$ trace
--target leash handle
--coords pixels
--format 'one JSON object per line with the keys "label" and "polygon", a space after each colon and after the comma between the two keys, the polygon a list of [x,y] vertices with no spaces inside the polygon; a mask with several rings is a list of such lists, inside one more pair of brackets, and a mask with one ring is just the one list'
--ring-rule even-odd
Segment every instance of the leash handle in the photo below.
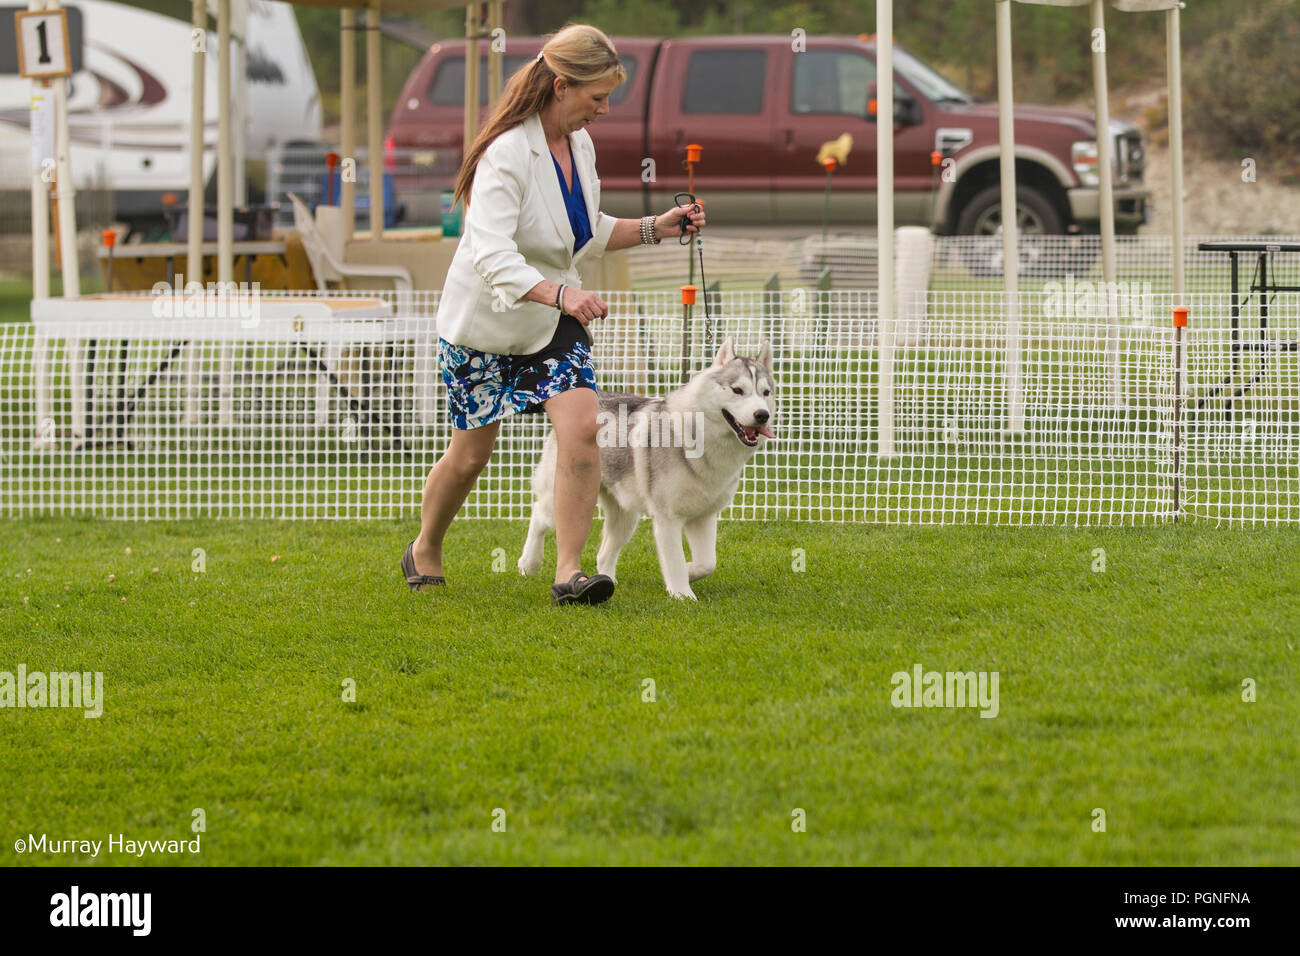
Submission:
{"label": "leash handle", "polygon": [[[699,256],[701,285],[706,322],[706,329],[705,340],[707,349],[712,347],[714,338],[713,325],[709,308],[707,284],[705,279],[703,259],[702,240],[698,233],[693,236],[685,231],[689,221],[687,217],[683,217],[678,221],[681,232],[679,239],[679,245],[689,245],[694,240]],[[681,206],[689,202],[697,213],[701,210],[694,194],[690,192],[678,192],[674,198],[675,205]]]}
{"label": "leash handle", "polygon": [[[676,206],[680,206],[685,205],[688,201],[692,206],[694,211],[700,213],[701,209],[694,195],[690,192],[680,192],[675,195],[674,200]],[[679,225],[681,232],[679,236],[679,245],[686,245],[690,244],[692,237],[686,230],[689,221],[688,217],[683,216],[679,221]]]}
{"label": "leash handle", "polygon": [[[694,240],[699,255],[701,286],[705,315],[705,348],[711,351],[714,343],[714,329],[709,307],[707,284],[704,273],[702,240],[698,233],[693,236],[685,231],[689,221],[688,217],[683,216],[679,221],[680,234],[678,239],[679,245],[689,245]],[[695,212],[700,212],[701,208],[692,192],[678,192],[674,197],[675,206],[681,206],[689,202]],[[683,327],[683,382],[687,376],[687,326]]]}

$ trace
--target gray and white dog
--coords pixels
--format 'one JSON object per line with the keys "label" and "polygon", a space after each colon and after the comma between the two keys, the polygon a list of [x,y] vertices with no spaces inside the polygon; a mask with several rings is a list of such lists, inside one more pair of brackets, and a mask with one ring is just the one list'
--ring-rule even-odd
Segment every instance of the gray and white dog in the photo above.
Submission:
{"label": "gray and white dog", "polygon": [[[756,358],[737,356],[731,338],[724,340],[711,365],[692,377],[686,385],[658,399],[624,393],[599,392],[601,484],[599,498],[605,517],[596,570],[614,579],[619,555],[636,530],[642,513],[652,517],[657,552],[667,592],[674,599],[696,598],[689,584],[713,572],[716,564],[716,533],[719,514],[732,502],[744,467],[765,439],[775,437],[768,426],[774,415],[775,384],[770,344],[763,343]],[[545,533],[555,527],[553,502],[557,439],[550,433],[532,479],[534,500],[527,540],[517,566],[525,576],[538,571],[543,559]],[[691,562],[686,562],[682,541],[683,531],[690,546]]]}

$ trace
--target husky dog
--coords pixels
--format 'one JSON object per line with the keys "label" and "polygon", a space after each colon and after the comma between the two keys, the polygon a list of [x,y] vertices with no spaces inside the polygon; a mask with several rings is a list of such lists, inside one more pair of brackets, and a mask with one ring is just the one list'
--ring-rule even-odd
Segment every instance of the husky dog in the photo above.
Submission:
{"label": "husky dog", "polygon": [[[711,365],[691,378],[687,384],[661,398],[599,392],[601,485],[599,498],[605,517],[596,570],[614,579],[619,555],[636,530],[642,513],[651,516],[657,551],[667,593],[675,599],[696,598],[689,584],[713,572],[716,562],[716,528],[719,515],[733,500],[743,468],[766,438],[776,437],[768,426],[773,415],[775,385],[770,344],[763,343],[756,358],[737,356],[730,337],[721,346]],[[527,540],[517,566],[523,575],[535,573],[542,564],[545,532],[554,528],[555,435],[549,434],[532,480],[534,500]],[[691,562],[685,561],[682,540],[683,531],[690,546]]]}

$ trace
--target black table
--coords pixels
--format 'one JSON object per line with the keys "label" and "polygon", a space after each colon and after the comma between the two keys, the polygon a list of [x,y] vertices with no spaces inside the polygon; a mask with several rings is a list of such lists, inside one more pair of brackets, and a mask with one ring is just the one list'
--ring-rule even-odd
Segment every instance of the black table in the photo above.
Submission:
{"label": "black table", "polygon": [[[1259,364],[1249,382],[1237,387],[1225,401],[1225,412],[1231,414],[1233,400],[1240,397],[1257,383],[1263,375],[1268,353],[1276,351],[1297,351],[1300,343],[1271,340],[1267,335],[1269,296],[1279,292],[1300,292],[1300,286],[1279,284],[1270,280],[1269,263],[1271,255],[1280,252],[1300,253],[1300,243],[1290,242],[1247,241],[1227,240],[1202,242],[1197,247],[1199,251],[1225,252],[1229,255],[1231,272],[1230,312],[1231,334],[1231,370],[1218,385],[1198,401],[1197,409],[1203,408],[1211,399],[1237,384],[1241,351],[1256,351],[1260,353]],[[1239,328],[1241,307],[1239,256],[1243,253],[1254,253],[1257,258],[1257,277],[1251,280],[1245,300],[1249,301],[1252,294],[1259,293],[1259,341],[1242,341]]]}

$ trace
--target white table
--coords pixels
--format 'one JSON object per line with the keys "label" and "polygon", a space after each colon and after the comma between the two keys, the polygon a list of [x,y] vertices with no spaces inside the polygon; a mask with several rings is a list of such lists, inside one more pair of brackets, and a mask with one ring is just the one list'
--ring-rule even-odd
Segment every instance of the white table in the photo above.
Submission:
{"label": "white table", "polygon": [[[189,245],[183,242],[160,242],[126,244],[114,246],[110,257],[110,250],[102,246],[97,249],[98,258],[116,260],[153,258],[166,260],[166,281],[176,285],[175,259],[188,257]],[[283,257],[287,251],[287,242],[269,240],[265,241],[238,241],[232,243],[233,257],[245,257],[245,281],[251,285],[253,261],[258,255]],[[219,242],[212,241],[201,243],[200,259],[219,255]]]}
{"label": "white table", "polygon": [[[234,344],[240,342],[286,342],[299,344],[320,370],[316,410],[317,424],[324,424],[330,386],[338,388],[356,408],[359,404],[334,374],[344,347],[415,341],[416,407],[422,424],[432,424],[433,320],[394,319],[392,307],[383,299],[363,297],[269,296],[245,299],[214,296],[195,298],[113,294],[70,299],[32,300],[31,315],[37,334],[33,360],[37,426],[32,448],[51,447],[57,442],[40,424],[50,419],[52,404],[48,356],[50,339],[67,340],[74,440],[82,447],[94,444],[91,384],[98,342],[104,340],[120,342],[117,406],[119,441],[128,410],[184,350],[185,356],[185,399],[182,425],[197,422],[199,399],[197,368],[199,342],[220,342],[218,424],[233,425]],[[154,370],[128,403],[125,379],[126,351],[131,341],[174,341],[170,355]]]}

